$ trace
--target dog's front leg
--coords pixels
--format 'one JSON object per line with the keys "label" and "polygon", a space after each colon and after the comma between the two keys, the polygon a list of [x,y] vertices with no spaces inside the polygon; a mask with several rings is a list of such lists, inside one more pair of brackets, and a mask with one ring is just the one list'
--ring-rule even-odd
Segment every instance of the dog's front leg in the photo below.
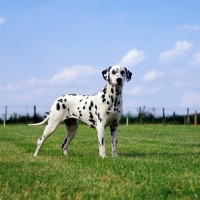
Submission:
{"label": "dog's front leg", "polygon": [[110,126],[111,138],[112,145],[111,143],[112,147],[112,156],[114,157],[118,157],[117,152],[117,145],[118,131],[118,127],[116,126]]}
{"label": "dog's front leg", "polygon": [[107,157],[106,156],[106,152],[105,141],[105,129],[104,124],[100,124],[96,127],[98,134],[99,148],[99,155],[103,158]]}

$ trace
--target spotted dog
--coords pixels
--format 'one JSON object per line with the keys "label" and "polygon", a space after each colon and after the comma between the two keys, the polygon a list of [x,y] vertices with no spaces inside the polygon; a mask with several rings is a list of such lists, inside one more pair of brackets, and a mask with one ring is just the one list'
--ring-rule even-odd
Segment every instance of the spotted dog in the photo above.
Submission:
{"label": "spotted dog", "polygon": [[119,122],[122,112],[122,91],[123,85],[125,80],[130,81],[132,73],[125,68],[116,65],[110,67],[102,72],[103,77],[107,82],[105,87],[101,91],[96,94],[92,96],[73,94],[64,95],[57,99],[53,104],[50,112],[48,116],[41,123],[28,125],[40,125],[48,122],[48,123],[43,133],[42,137],[37,140],[37,147],[34,156],[38,156],[41,147],[44,142],[54,131],[61,122],[63,122],[66,128],[67,134],[65,139],[62,145],[63,153],[67,155],[68,153],[68,147],[70,143],[74,137],[78,127],[77,121],[80,120],[92,128],[96,128],[98,133],[99,150],[99,154],[102,158],[106,156],[105,139],[105,127],[110,126],[111,137],[112,145],[112,156],[117,158],[117,152],[116,150],[117,146],[118,128]]}

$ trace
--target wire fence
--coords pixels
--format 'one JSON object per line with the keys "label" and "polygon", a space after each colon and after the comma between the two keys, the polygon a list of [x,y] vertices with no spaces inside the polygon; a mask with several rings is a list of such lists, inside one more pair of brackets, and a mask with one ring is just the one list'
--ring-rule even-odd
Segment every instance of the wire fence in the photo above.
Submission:
{"label": "wire fence", "polygon": [[[200,112],[200,108],[176,108],[164,107],[166,108],[154,107],[143,106],[141,107],[132,107],[126,108],[125,106],[124,112],[122,118],[120,122],[123,123],[127,123],[127,117],[130,125],[132,123],[147,124],[151,123],[152,124],[161,123],[168,124],[166,123],[175,124],[196,124],[194,123],[200,124],[200,115],[198,111]],[[45,116],[45,112],[49,112],[50,106],[37,105],[37,106],[10,105],[8,106],[0,106],[0,120],[1,124],[5,121],[9,123],[14,123],[12,122],[13,118],[16,123],[21,123],[36,122],[42,120]]]}

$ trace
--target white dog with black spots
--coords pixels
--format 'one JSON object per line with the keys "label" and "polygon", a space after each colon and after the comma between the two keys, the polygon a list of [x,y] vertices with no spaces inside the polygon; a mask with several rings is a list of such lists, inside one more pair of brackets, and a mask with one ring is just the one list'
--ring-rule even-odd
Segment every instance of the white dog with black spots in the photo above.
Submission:
{"label": "white dog with black spots", "polygon": [[41,123],[28,125],[40,125],[46,123],[48,120],[48,123],[43,133],[42,137],[37,140],[37,147],[34,156],[38,156],[41,147],[44,142],[55,130],[59,124],[63,122],[66,128],[66,138],[62,145],[63,153],[67,155],[68,153],[68,147],[70,143],[74,137],[78,128],[78,120],[80,120],[84,123],[88,125],[89,127],[96,128],[98,133],[99,155],[104,158],[106,156],[105,137],[105,127],[110,126],[111,139],[112,143],[112,156],[117,158],[117,149],[118,127],[120,118],[122,114],[122,106],[123,102],[122,97],[122,90],[124,82],[131,80],[132,73],[125,68],[116,65],[110,67],[102,72],[103,77],[107,82],[105,87],[98,93],[91,96],[75,94],[70,94],[64,95],[59,98],[54,102],[52,106],[49,115]]}

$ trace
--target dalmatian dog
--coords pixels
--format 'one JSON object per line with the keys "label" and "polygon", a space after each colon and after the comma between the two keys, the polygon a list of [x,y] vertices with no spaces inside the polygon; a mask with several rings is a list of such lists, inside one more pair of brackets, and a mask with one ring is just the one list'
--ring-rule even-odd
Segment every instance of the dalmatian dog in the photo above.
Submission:
{"label": "dalmatian dog", "polygon": [[34,156],[38,156],[41,147],[45,140],[52,134],[59,124],[63,122],[66,128],[66,138],[63,143],[61,148],[62,148],[64,154],[68,155],[68,147],[70,143],[74,137],[78,128],[78,124],[77,121],[80,120],[92,128],[96,128],[98,133],[99,154],[102,158],[106,157],[105,138],[105,128],[109,125],[110,129],[112,145],[112,156],[117,158],[117,147],[118,127],[120,118],[122,114],[122,90],[124,82],[131,80],[132,73],[125,68],[117,65],[110,67],[102,72],[103,77],[107,82],[105,87],[98,93],[91,96],[75,94],[70,94],[64,95],[60,97],[54,102],[52,106],[49,115],[41,123],[28,125],[40,125],[44,124],[48,122],[43,134],[37,141],[37,147]]}

